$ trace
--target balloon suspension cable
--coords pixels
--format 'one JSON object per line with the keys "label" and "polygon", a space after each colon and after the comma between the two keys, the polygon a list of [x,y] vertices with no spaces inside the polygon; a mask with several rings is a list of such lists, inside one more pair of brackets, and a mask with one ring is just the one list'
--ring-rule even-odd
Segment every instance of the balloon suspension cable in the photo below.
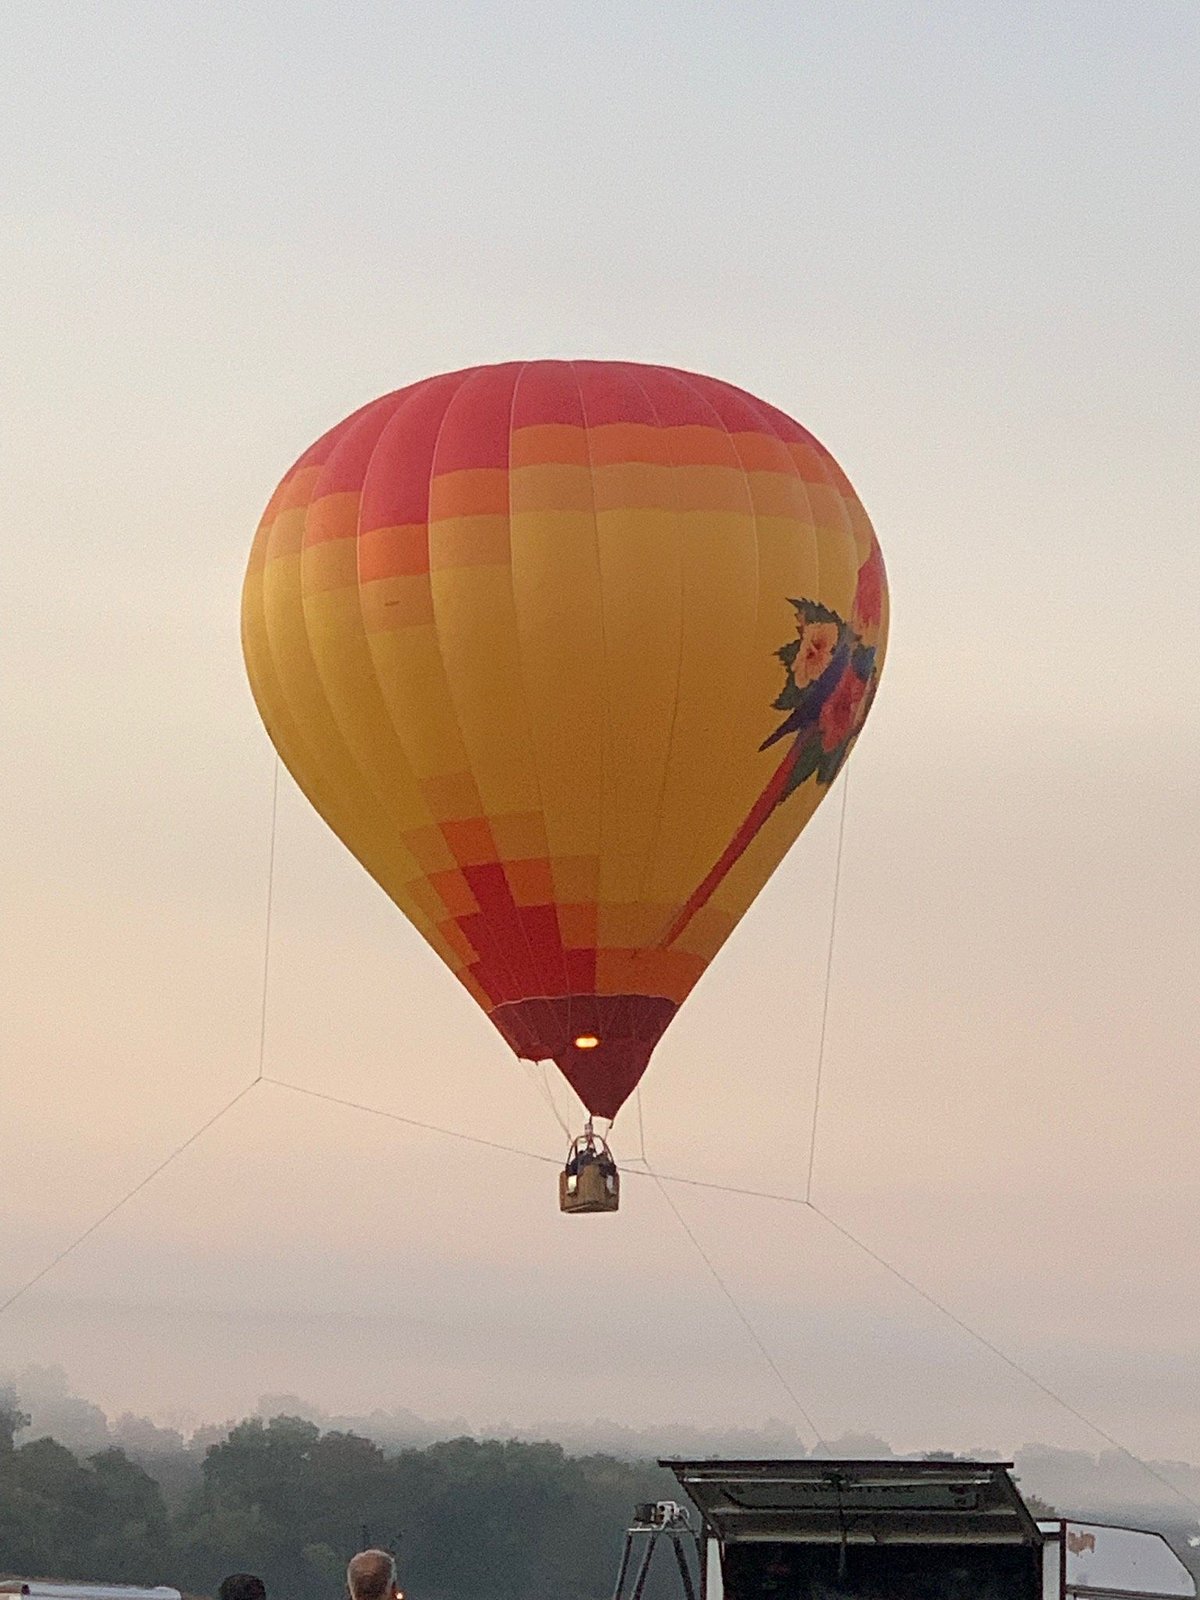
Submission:
{"label": "balloon suspension cable", "polygon": [[847,767],[842,774],[842,790],[836,849],[829,928],[811,1118],[807,1171],[804,1200],[811,1203],[814,1179],[823,1075],[827,1038],[846,825],[849,771]]}
{"label": "balloon suspension cable", "polygon": [[648,1165],[646,1146],[645,1128],[642,1093],[640,1085],[636,1088],[636,1097],[635,1101],[637,1114],[639,1143],[639,1153],[636,1159],[643,1165]]}
{"label": "balloon suspension cable", "polygon": [[563,1134],[569,1139],[571,1135],[570,1126],[560,1110],[551,1089],[544,1061],[534,1062],[519,1056],[518,1061],[534,1091],[541,1099]]}
{"label": "balloon suspension cable", "polygon": [[753,1322],[727,1283],[665,1186],[669,1181],[648,1166],[645,1175],[651,1178],[659,1190],[663,1199],[719,1289],[791,1403],[813,1436],[815,1446],[820,1443],[823,1434],[787,1378]]}
{"label": "balloon suspension cable", "polygon": [[274,759],[266,883],[263,962],[262,967],[257,1069],[255,1081],[260,1081],[264,1076],[267,1033],[275,867],[281,761],[277,754]]}
{"label": "balloon suspension cable", "polygon": [[550,1077],[547,1060],[542,1060],[537,1064],[546,1101],[556,1121],[563,1132],[569,1134],[569,1125],[559,1106]]}

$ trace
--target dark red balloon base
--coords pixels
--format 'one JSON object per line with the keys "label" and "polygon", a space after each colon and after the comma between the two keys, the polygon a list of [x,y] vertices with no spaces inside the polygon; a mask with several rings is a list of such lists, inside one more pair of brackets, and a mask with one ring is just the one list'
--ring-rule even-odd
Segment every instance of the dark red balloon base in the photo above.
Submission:
{"label": "dark red balloon base", "polygon": [[[637,1085],[652,1052],[678,1008],[676,1001],[640,995],[576,996],[534,998],[502,1004],[488,1014],[516,1054],[529,1060],[554,1060],[591,1115],[611,1120]],[[577,1041],[595,1039],[595,1045],[580,1045]]]}

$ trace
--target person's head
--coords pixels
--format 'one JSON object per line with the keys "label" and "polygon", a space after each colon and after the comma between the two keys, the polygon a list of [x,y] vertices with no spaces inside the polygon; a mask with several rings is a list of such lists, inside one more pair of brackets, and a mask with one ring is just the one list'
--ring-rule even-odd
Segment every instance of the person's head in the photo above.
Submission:
{"label": "person's head", "polygon": [[228,1575],[221,1583],[218,1590],[218,1600],[266,1600],[266,1589],[262,1579],[254,1575],[242,1573]]}
{"label": "person's head", "polygon": [[347,1586],[351,1600],[400,1600],[400,1592],[397,1583],[394,1557],[389,1552],[378,1549],[368,1549],[352,1557],[347,1569]]}

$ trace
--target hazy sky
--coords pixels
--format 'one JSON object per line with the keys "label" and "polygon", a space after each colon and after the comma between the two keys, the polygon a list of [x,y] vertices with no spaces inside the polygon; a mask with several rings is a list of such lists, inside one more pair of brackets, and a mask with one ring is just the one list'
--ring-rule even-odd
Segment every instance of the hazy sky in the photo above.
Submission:
{"label": "hazy sky", "polygon": [[[1196,973],[1200,964],[1196,175],[1200,11],[1193,2],[596,4],[46,4],[7,17],[0,97],[3,680],[3,1122],[7,1155],[0,1288],[27,1278],[250,1078],[257,1063],[272,755],[245,686],[237,635],[240,578],[255,522],[277,478],[316,434],[370,396],[435,371],[511,356],[625,356],[709,371],[761,394],[810,426],[842,462],[876,523],[894,585],[894,641],[877,706],[853,762],[817,1167],[817,1198],[833,1215],[1139,1451],[1194,1456],[1200,1429]],[[81,1391],[115,1407],[220,1417],[288,1389],[341,1412],[384,1405],[468,1418],[747,1421],[794,1413],[653,1183],[631,1179],[619,1219],[560,1219],[552,1172],[263,1085],[0,1322],[0,1367],[57,1361]],[[274,1076],[559,1157],[560,1129],[498,1037],[285,779],[281,789],[266,1061]],[[904,1447],[1096,1441],[806,1212],[681,1187],[674,1199],[824,1433],[869,1429]],[[792,1192],[803,1189],[839,799],[812,826],[663,1041],[643,1094],[647,1150],[661,1170]],[[617,1123],[618,1153],[638,1152],[635,1115]]]}

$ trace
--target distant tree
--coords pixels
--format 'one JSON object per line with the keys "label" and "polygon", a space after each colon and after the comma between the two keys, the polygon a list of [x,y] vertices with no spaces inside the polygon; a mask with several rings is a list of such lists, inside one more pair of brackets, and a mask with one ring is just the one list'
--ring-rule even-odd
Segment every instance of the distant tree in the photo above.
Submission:
{"label": "distant tree", "polygon": [[7,1384],[0,1387],[0,1454],[10,1454],[14,1448],[15,1435],[30,1424],[30,1416],[20,1408],[16,1391],[12,1386]]}
{"label": "distant tree", "polygon": [[137,1523],[161,1535],[166,1531],[167,1514],[161,1491],[155,1479],[140,1466],[131,1461],[121,1448],[111,1447],[90,1457],[92,1472],[104,1502],[104,1515],[109,1522],[118,1522],[123,1525]]}
{"label": "distant tree", "polygon": [[886,1459],[895,1455],[892,1446],[874,1434],[849,1432],[830,1440],[821,1441],[814,1449],[814,1456],[838,1459]]}
{"label": "distant tree", "polygon": [[1022,1492],[1022,1497],[1026,1506],[1035,1520],[1050,1520],[1055,1518],[1059,1515],[1054,1506],[1035,1494]]}
{"label": "distant tree", "polygon": [[175,1558],[167,1510],[159,1484],[140,1466],[129,1459],[121,1449],[111,1447],[92,1456],[89,1463],[99,1492],[97,1528],[92,1544],[91,1569],[107,1574],[117,1581],[152,1584],[160,1581]]}
{"label": "distant tree", "polygon": [[270,1512],[285,1509],[306,1480],[311,1453],[321,1434],[316,1424],[298,1418],[281,1416],[265,1422],[260,1418],[246,1419],[231,1430],[226,1439],[210,1448],[203,1463],[204,1484],[210,1503],[236,1501],[258,1504]]}
{"label": "distant tree", "polygon": [[31,1426],[36,1435],[53,1437],[82,1458],[112,1443],[107,1416],[100,1406],[72,1393],[67,1375],[60,1366],[31,1364],[22,1370],[17,1380],[23,1408],[31,1413]]}
{"label": "distant tree", "polygon": [[178,1560],[176,1579],[192,1591],[209,1592],[224,1572],[238,1568],[262,1572],[270,1589],[295,1600],[327,1600],[367,1527],[371,1541],[398,1550],[402,1582],[429,1600],[589,1600],[609,1592],[633,1503],[678,1493],[673,1479],[659,1469],[602,1456],[571,1458],[557,1445],[464,1438],[392,1454],[353,1432],[325,1431],[299,1417],[278,1417],[241,1423],[206,1453],[201,1486],[174,1522]]}
{"label": "distant tree", "polygon": [[152,1478],[115,1448],[103,1451],[85,1465],[53,1438],[40,1438],[13,1449],[0,1459],[0,1547],[5,1567],[24,1572],[51,1572],[63,1578],[86,1578],[100,1573],[115,1581],[151,1584],[162,1580],[173,1564],[169,1520],[160,1490]]}
{"label": "distant tree", "polygon": [[344,1586],[344,1576],[347,1563],[343,1557],[325,1543],[313,1543],[305,1546],[302,1552],[305,1562],[310,1566],[329,1593],[335,1593]]}
{"label": "distant tree", "polygon": [[73,1511],[92,1513],[96,1505],[95,1487],[86,1469],[67,1448],[51,1438],[43,1437],[29,1442],[14,1450],[7,1476],[13,1485],[28,1494]]}
{"label": "distant tree", "polygon": [[135,1459],[148,1456],[159,1456],[184,1452],[187,1448],[185,1439],[177,1429],[161,1427],[144,1417],[124,1411],[110,1429],[115,1443]]}

